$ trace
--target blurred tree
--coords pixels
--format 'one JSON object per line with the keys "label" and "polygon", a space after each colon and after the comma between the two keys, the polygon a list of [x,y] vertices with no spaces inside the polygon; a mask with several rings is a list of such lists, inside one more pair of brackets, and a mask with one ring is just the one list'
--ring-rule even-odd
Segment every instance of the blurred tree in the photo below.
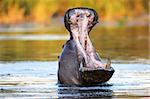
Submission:
{"label": "blurred tree", "polygon": [[148,5],[150,1],[148,0],[82,0],[78,1],[72,0],[0,0],[0,24],[10,24],[23,22],[28,21],[41,23],[45,23],[49,22],[51,17],[54,16],[63,16],[65,12],[68,8],[84,6],[84,7],[88,7],[93,8],[96,10],[103,20],[110,21],[122,20],[126,19],[133,20],[135,17],[147,14],[148,15],[149,6]]}
{"label": "blurred tree", "polygon": [[44,22],[49,22],[49,21],[53,14],[57,11],[58,5],[57,1],[53,0],[39,0],[37,4],[32,10],[33,21],[34,20],[36,22],[42,23],[42,22],[46,23]]}

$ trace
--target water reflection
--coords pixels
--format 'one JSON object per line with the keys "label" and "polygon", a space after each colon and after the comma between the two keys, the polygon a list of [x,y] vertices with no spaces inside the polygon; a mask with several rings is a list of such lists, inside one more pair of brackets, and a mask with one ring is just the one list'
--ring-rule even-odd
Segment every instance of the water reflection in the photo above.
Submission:
{"label": "water reflection", "polygon": [[41,60],[39,61],[46,60],[56,60],[58,56],[60,51],[62,50],[62,46],[64,43],[64,41],[49,41],[51,42],[47,41],[19,41],[13,40],[10,40],[6,41],[0,41],[0,59],[1,61],[5,60],[9,61],[18,60]]}
{"label": "water reflection", "polygon": [[[56,60],[60,53],[62,49],[62,45],[65,43],[68,38],[68,33],[65,33],[68,31],[62,30],[61,33],[57,33],[53,34],[50,32],[24,32],[7,32],[5,33],[1,32],[0,35],[0,60],[6,61],[25,60]],[[103,57],[109,57],[112,59],[118,60],[122,60],[143,59],[149,59],[149,54],[148,31],[148,27],[132,27],[116,28],[108,29],[97,26],[96,26],[90,34],[90,36],[94,46],[99,54]]]}
{"label": "water reflection", "polygon": [[[99,29],[92,32],[94,33],[91,33],[91,37],[93,40],[95,48],[100,52],[102,56],[109,57],[117,59],[129,60],[134,59],[140,58],[144,58],[148,59],[150,55],[149,51],[148,32],[148,27],[125,27],[127,28],[111,29],[102,29],[96,28]],[[98,34],[95,34],[96,33]]]}
{"label": "water reflection", "polygon": [[65,98],[71,98],[69,99],[74,98],[84,98],[82,99],[89,98],[100,98],[104,97],[111,98],[113,95],[113,90],[110,90],[110,85],[104,84],[103,85],[87,86],[72,86],[74,85],[69,86],[65,85],[59,85],[58,90],[58,96],[59,98],[63,98],[67,99]]}
{"label": "water reflection", "polygon": [[44,40],[49,41],[62,40],[66,40],[70,37],[67,35],[62,35],[58,34],[60,35],[54,34],[40,34],[36,35],[30,34],[22,34],[18,35],[20,34],[16,35],[8,35],[4,34],[6,35],[2,34],[4,35],[0,35],[0,40],[4,41],[7,40],[18,40],[16,41],[20,40],[29,41],[30,40],[34,41],[35,40],[39,41]]}

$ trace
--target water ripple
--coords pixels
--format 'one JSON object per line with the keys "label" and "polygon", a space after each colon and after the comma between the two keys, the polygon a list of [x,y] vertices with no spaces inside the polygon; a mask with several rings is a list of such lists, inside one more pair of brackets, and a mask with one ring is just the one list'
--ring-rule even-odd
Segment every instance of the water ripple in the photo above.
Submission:
{"label": "water ripple", "polygon": [[60,35],[52,34],[37,34],[39,35],[35,34],[37,35],[31,34],[19,34],[21,35],[18,34],[16,35],[0,35],[0,40],[50,40],[48,41],[57,40],[66,40],[70,37],[67,35],[62,35],[58,34]]}

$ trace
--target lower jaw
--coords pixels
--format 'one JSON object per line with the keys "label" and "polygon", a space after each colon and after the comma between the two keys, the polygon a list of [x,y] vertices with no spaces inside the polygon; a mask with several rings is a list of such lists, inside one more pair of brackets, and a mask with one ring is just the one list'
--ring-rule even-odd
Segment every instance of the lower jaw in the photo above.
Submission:
{"label": "lower jaw", "polygon": [[[96,70],[100,68],[103,69],[105,69],[105,64],[104,64],[99,60],[95,59],[95,57],[93,56],[89,56],[90,54],[86,51],[84,52],[87,54],[86,57],[88,60],[87,62],[83,59],[81,63],[82,64],[81,68],[84,70]],[[85,58],[84,56],[83,58]],[[93,51],[93,53],[94,53],[94,52]],[[96,53],[95,52],[95,54],[96,54]],[[94,58],[91,58],[92,57]],[[84,61],[83,62],[83,60],[84,60]]]}
{"label": "lower jaw", "polygon": [[80,67],[79,70],[81,72],[90,71],[101,70],[105,70],[102,68],[94,68],[84,67]]}
{"label": "lower jaw", "polygon": [[89,67],[85,65],[80,65],[79,71],[83,72],[86,71],[91,71],[98,70],[102,70],[103,68],[99,66],[100,67],[95,67],[94,64]]}
{"label": "lower jaw", "polygon": [[[111,62],[109,58],[108,60],[107,58],[106,63],[101,62],[103,61],[97,60],[97,61],[101,63],[101,65],[95,66],[95,63],[91,60],[93,63],[93,65],[91,62],[90,66],[87,66],[85,62],[86,61],[83,61],[81,62],[79,70],[82,71],[88,71],[99,70],[103,70],[101,69],[105,70],[109,70],[111,67]],[[95,60],[96,60],[96,59],[95,58]]]}
{"label": "lower jaw", "polygon": [[[82,31],[84,30],[88,30],[86,28],[82,28],[82,25],[80,30],[80,28],[79,28],[77,33],[79,33],[78,36],[79,36],[78,39],[76,39],[76,35],[75,34],[74,40],[79,40],[75,42],[80,42],[80,44],[78,43],[76,43],[80,46],[82,46],[83,50],[81,50],[80,47],[77,49],[80,49],[79,52],[80,50],[82,54],[85,53],[87,54],[82,56],[84,57],[82,58],[87,58],[88,59],[89,57],[89,63],[87,60],[83,66],[81,66],[82,71],[83,70],[96,70],[100,68],[101,69],[105,69],[105,65],[100,61],[95,59],[93,55],[93,54],[92,55],[91,57],[90,51],[93,51],[93,48],[92,43],[89,38],[88,31]],[[96,54],[95,52],[91,52],[93,53]],[[99,64],[100,65],[95,65],[95,64]],[[74,33],[73,31],[72,33]],[[88,37],[88,41],[87,39]],[[88,63],[90,64],[87,64]]]}
{"label": "lower jaw", "polygon": [[114,72],[114,69],[112,68],[108,70],[105,70],[101,68],[99,69],[87,69],[83,68],[81,72],[80,70],[79,72],[81,76],[82,81],[82,85],[91,85],[98,84],[108,81],[112,76]]}

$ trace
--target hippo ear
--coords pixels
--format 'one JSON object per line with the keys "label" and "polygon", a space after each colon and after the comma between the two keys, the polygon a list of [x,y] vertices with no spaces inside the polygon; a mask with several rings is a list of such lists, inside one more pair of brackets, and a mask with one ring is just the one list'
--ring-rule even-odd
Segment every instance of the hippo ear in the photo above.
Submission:
{"label": "hippo ear", "polygon": [[94,18],[94,22],[97,23],[98,23],[98,15],[96,11],[94,10],[93,10],[95,17]]}
{"label": "hippo ear", "polygon": [[92,9],[95,17],[94,18],[93,22],[93,26],[97,24],[98,22],[98,15],[96,11]]}

